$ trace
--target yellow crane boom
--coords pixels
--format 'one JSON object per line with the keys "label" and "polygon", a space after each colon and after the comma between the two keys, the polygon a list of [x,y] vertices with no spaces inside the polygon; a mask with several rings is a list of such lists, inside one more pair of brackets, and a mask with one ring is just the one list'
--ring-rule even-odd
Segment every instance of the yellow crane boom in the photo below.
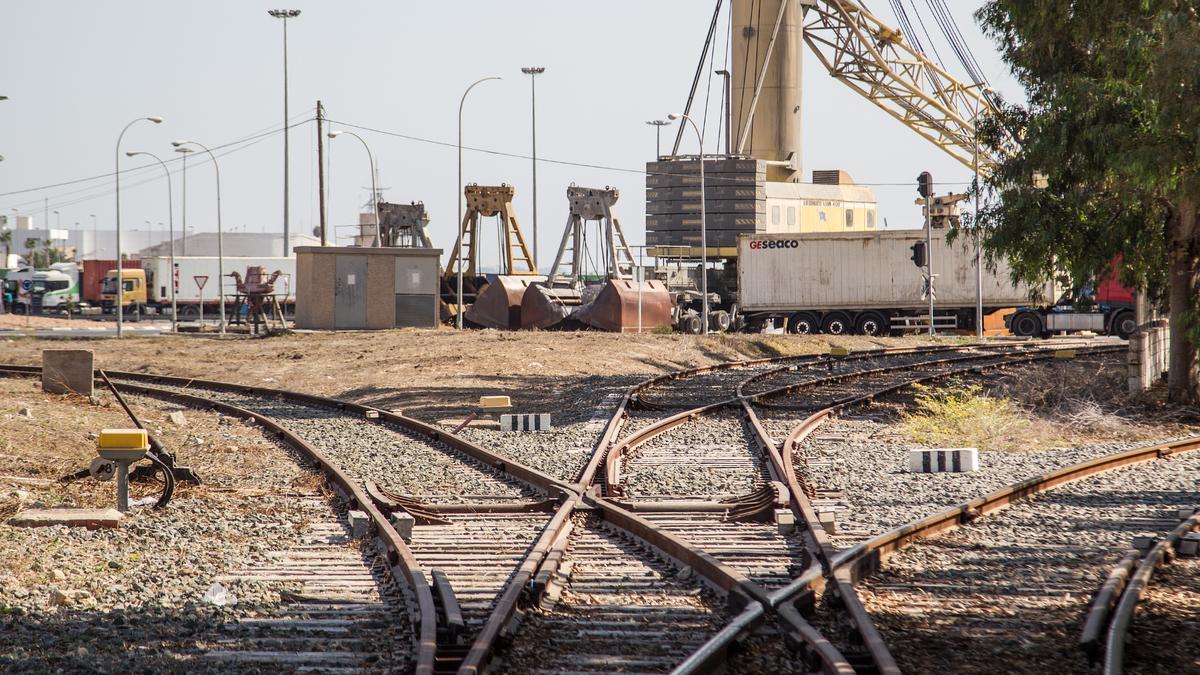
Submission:
{"label": "yellow crane boom", "polygon": [[[887,25],[860,5],[849,0],[818,0],[807,5],[803,33],[805,41],[831,75],[969,168],[974,167],[976,136],[976,119],[995,110],[983,92],[983,84],[963,84],[943,68],[907,43],[901,30]],[[981,148],[979,159],[981,172],[989,173],[996,161]]]}

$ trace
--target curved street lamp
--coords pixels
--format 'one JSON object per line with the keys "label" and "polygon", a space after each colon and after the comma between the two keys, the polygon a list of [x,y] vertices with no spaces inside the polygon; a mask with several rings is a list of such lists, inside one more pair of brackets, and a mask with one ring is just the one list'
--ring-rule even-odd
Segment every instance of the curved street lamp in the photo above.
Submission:
{"label": "curved street lamp", "polygon": [[464,92],[460,101],[458,116],[458,183],[457,187],[458,207],[458,245],[455,254],[457,266],[456,326],[458,330],[463,330],[463,281],[462,248],[464,232],[463,222],[462,147],[463,126],[462,119],[466,97],[474,87],[484,82],[494,80],[503,80],[498,76],[489,76],[478,80],[471,84]]}
{"label": "curved street lamp", "polygon": [[121,221],[120,198],[120,159],[121,155],[120,148],[123,137],[130,127],[141,121],[147,121],[159,124],[163,122],[163,118],[158,116],[136,118],[128,123],[122,130],[117,139],[115,155],[116,159],[115,186],[116,215],[115,228],[115,235],[117,270],[116,278],[117,286],[117,337],[120,338],[123,334],[123,306],[124,294],[123,269],[121,255]]}
{"label": "curved street lamp", "polygon": [[685,114],[677,113],[668,114],[668,120],[686,120],[696,132],[699,144],[700,184],[701,192],[700,202],[701,206],[701,218],[700,228],[702,268],[701,280],[702,300],[702,334],[707,335],[709,331],[709,300],[707,278],[707,250],[706,223],[705,173],[704,162],[704,139],[699,127],[691,117]]}
{"label": "curved street lamp", "polygon": [[218,264],[218,274],[217,287],[219,318],[219,334],[225,335],[225,327],[226,321],[223,288],[224,271],[223,262],[223,234],[221,212],[220,179],[219,166],[213,153],[207,146],[195,141],[183,140],[171,142],[173,147],[178,148],[188,145],[194,145],[200,148],[208,154],[213,163],[216,177],[217,232]]}
{"label": "curved street lamp", "polygon": [[171,276],[169,283],[172,314],[171,322],[172,332],[178,332],[177,316],[178,317],[176,294],[176,283],[175,276],[176,272],[173,227],[173,191],[170,171],[163,161],[157,156],[149,152],[141,151],[129,151],[125,153],[127,157],[144,156],[150,157],[162,167],[167,179],[170,238],[169,251],[169,264]]}
{"label": "curved street lamp", "polygon": [[339,130],[327,132],[328,138],[333,139],[341,135],[353,136],[360,141],[367,153],[370,166],[370,171],[372,190],[372,206],[375,218],[375,236],[374,247],[382,247],[381,230],[381,223],[378,200],[378,190],[376,185],[375,166],[372,153],[367,143],[362,137],[355,133],[350,131]]}

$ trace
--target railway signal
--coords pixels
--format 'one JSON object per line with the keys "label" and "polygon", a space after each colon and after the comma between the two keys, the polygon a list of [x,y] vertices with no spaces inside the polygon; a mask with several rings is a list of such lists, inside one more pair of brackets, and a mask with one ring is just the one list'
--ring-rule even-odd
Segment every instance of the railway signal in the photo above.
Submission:
{"label": "railway signal", "polygon": [[926,264],[926,242],[916,242],[911,246],[912,254],[910,259],[917,268],[924,268]]}
{"label": "railway signal", "polygon": [[934,191],[932,174],[927,171],[920,173],[917,179],[918,187],[918,192],[921,197],[928,199],[932,197]]}

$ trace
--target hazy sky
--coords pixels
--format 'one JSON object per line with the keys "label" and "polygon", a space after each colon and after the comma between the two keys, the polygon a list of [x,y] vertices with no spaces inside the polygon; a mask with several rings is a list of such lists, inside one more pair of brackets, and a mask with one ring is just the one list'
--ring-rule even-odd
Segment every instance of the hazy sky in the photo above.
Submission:
{"label": "hazy sky", "polygon": [[[623,195],[616,211],[633,243],[644,241],[644,177],[638,173],[654,153],[654,130],[643,123],[683,107],[714,4],[687,0],[392,2],[293,0],[303,15],[289,22],[291,139],[291,220],[293,231],[310,232],[318,222],[315,134],[311,111],[320,98],[332,120],[449,144],[445,146],[360,130],[378,158],[386,200],[424,201],[431,213],[434,244],[449,249],[456,232],[456,125],[459,96],[476,78],[500,74],[504,81],[480,84],[467,99],[464,143],[483,149],[528,156],[530,148],[529,79],[519,68],[538,64],[548,69],[538,80],[538,156],[626,170],[592,169],[547,162],[539,165],[540,258],[549,264],[565,223],[567,184],[619,187]],[[0,94],[11,98],[0,105],[0,214],[32,213],[41,224],[44,197],[67,228],[96,214],[103,229],[115,216],[112,177],[13,194],[7,193],[112,173],[116,138],[123,125],[138,116],[161,115],[166,123],[134,125],[121,150],[147,150],[175,160],[169,141],[188,137],[215,146],[283,128],[281,22],[266,15],[272,4],[243,0],[179,1],[171,0],[0,2]],[[932,170],[942,192],[969,182],[970,172],[827,75],[815,58],[805,65],[805,169],[843,168],[859,183],[904,183],[875,186],[881,213],[891,227],[918,225],[914,178],[921,170]],[[225,229],[282,230],[282,133],[272,133],[220,159]],[[355,139],[343,136],[332,143],[330,225],[349,226],[368,197],[369,173],[365,151]],[[466,182],[515,184],[518,218],[531,238],[532,210],[530,161],[467,150],[463,158]],[[127,228],[166,220],[166,189],[157,165],[122,178],[122,219]],[[993,85],[1011,99],[1022,95],[971,17],[980,1],[951,2],[961,29]],[[188,222],[199,230],[216,229],[212,165],[188,161]],[[875,0],[869,6],[894,24],[886,4]],[[714,78],[712,109],[718,108],[719,78]],[[695,152],[694,136],[689,134],[682,151]],[[126,169],[145,163],[121,158]],[[175,180],[177,225],[180,183]],[[938,38],[943,57],[951,54]]]}

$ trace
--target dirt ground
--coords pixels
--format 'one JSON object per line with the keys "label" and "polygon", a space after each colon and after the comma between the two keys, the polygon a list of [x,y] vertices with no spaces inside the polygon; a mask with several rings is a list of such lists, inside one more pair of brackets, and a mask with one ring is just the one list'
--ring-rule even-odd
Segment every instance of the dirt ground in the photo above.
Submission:
{"label": "dirt ground", "polygon": [[0,329],[23,329],[27,328],[36,329],[77,328],[84,319],[70,319],[60,316],[28,316],[7,312],[0,315]]}
{"label": "dirt ground", "polygon": [[511,394],[515,406],[553,412],[555,401],[579,399],[598,386],[621,385],[671,370],[732,360],[825,352],[832,342],[851,349],[926,344],[923,338],[730,335],[705,337],[681,335],[624,335],[595,332],[541,332],[457,331],[444,329],[371,332],[296,333],[260,339],[187,336],[133,337],[120,340],[49,340],[21,337],[0,338],[0,363],[39,365],[43,348],[85,348],[94,350],[97,367],[224,380],[347,398],[429,419],[473,407],[481,394]]}

